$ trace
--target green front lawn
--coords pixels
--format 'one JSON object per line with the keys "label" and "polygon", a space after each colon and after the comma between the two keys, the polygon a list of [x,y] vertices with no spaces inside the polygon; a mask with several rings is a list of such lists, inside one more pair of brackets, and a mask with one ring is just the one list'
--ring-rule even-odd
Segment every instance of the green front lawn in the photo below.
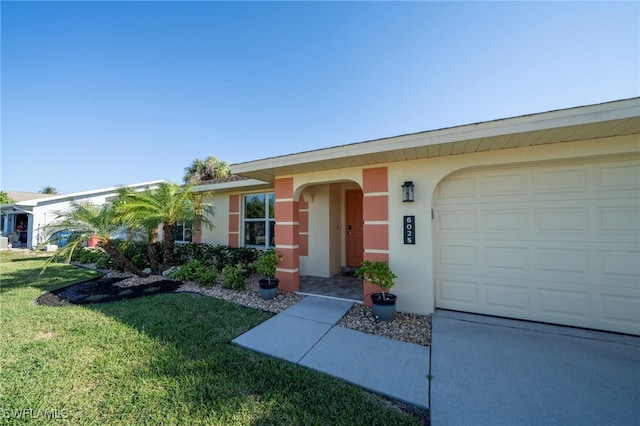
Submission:
{"label": "green front lawn", "polygon": [[113,303],[57,308],[36,306],[33,301],[44,291],[93,277],[94,272],[60,264],[51,265],[43,276],[38,277],[45,258],[4,251],[0,257],[0,424],[42,423],[42,419],[55,417],[46,422],[65,424],[171,425],[175,424],[326,425],[419,424],[417,418],[396,409],[359,388],[303,368],[232,346],[229,341],[268,318],[268,314],[210,298],[184,294],[166,294]]}

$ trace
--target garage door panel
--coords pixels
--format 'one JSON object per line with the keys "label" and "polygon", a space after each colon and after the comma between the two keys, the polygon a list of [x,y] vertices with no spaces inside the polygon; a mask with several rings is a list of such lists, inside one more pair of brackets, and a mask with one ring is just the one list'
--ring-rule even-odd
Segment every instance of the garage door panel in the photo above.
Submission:
{"label": "garage door panel", "polygon": [[538,233],[566,233],[588,235],[589,224],[588,215],[588,207],[573,208],[559,207],[553,208],[536,208],[533,215],[534,221],[534,231]]}
{"label": "garage door panel", "polygon": [[543,274],[553,274],[553,276],[569,276],[582,279],[587,279],[591,273],[590,266],[590,254],[589,250],[582,249],[558,248],[549,248],[545,247],[536,249],[537,265],[537,270]]}
{"label": "garage door panel", "polygon": [[510,171],[506,172],[500,172],[483,175],[480,179],[480,191],[479,195],[482,197],[492,196],[502,196],[507,195],[511,196],[518,195],[526,195],[528,192],[526,174],[520,171]]}
{"label": "garage door panel", "polygon": [[606,205],[601,207],[596,207],[595,211],[599,220],[595,221],[598,225],[598,232],[605,234],[614,233],[632,233],[631,238],[640,234],[640,208],[635,206],[623,206],[625,205],[614,206]]}
{"label": "garage door panel", "polygon": [[483,314],[490,310],[492,315],[561,324],[580,327],[593,328],[594,317],[601,325],[600,329],[612,328],[620,332],[636,334],[640,320],[640,295],[636,289],[614,289],[610,292],[602,293],[598,287],[586,287],[570,283],[555,283],[553,288],[547,282],[495,278],[491,279],[477,279],[473,276],[457,275],[447,275],[435,278],[439,295],[437,307]]}
{"label": "garage door panel", "polygon": [[600,301],[602,322],[609,324],[618,328],[625,328],[634,329],[640,321],[640,296],[621,295],[607,294],[603,294]]}
{"label": "garage door panel", "polygon": [[437,248],[436,261],[442,271],[447,269],[447,268],[453,271],[461,271],[474,272],[477,268],[477,247],[474,245],[457,245],[453,246],[443,245]]}
{"label": "garage door panel", "polygon": [[546,170],[535,170],[533,177],[533,192],[538,194],[561,193],[569,192],[574,193],[586,193],[588,185],[588,171],[581,167],[577,166],[570,167],[554,168]]}
{"label": "garage door panel", "polygon": [[640,161],[626,160],[540,165],[461,172],[446,179],[436,188],[434,201],[435,215],[434,225],[436,282],[436,307],[635,334],[640,334]]}
{"label": "garage door panel", "polygon": [[502,208],[500,209],[484,210],[480,212],[482,228],[483,232],[500,233],[519,234],[523,236],[527,234],[529,230],[529,224],[528,211],[525,209],[509,209]]}
{"label": "garage door panel", "polygon": [[600,259],[600,270],[604,283],[608,280],[613,280],[618,285],[623,285],[627,284],[631,287],[636,288],[640,279],[640,251],[602,250],[598,251]]}
{"label": "garage door panel", "polygon": [[464,309],[476,307],[479,303],[478,294],[478,286],[476,281],[472,279],[458,278],[453,277],[439,280],[436,283],[442,303],[451,307],[447,309]]}
{"label": "garage door panel", "polygon": [[499,246],[482,246],[480,257],[483,269],[487,269],[489,274],[517,274],[516,277],[529,270],[529,249],[526,247],[518,247],[503,245]]}
{"label": "garage door panel", "polygon": [[[554,241],[561,240],[576,242],[581,241],[591,243],[612,241],[636,243],[640,238],[640,207],[632,204],[634,200],[625,200],[612,205],[607,201],[587,207],[558,206],[559,203],[553,203],[556,207],[538,208],[539,203],[500,204],[496,202],[491,209],[478,207],[478,210],[443,208],[438,208],[435,212],[435,239],[443,240],[451,237],[515,239],[542,240]],[[563,204],[569,204],[566,200]]]}
{"label": "garage door panel", "polygon": [[640,190],[640,164],[629,162],[623,164],[611,164],[596,166],[596,182],[595,189],[599,191],[618,191],[630,189]]}
{"label": "garage door panel", "polygon": [[497,310],[501,310],[504,315],[511,315],[518,314],[526,318],[530,312],[530,289],[526,287],[509,284],[501,284],[489,282],[484,282],[485,292],[485,304]]}
{"label": "garage door panel", "polygon": [[585,324],[591,322],[590,318],[592,314],[592,301],[591,294],[585,291],[580,291],[573,288],[540,288],[537,293],[539,303],[538,316],[551,322],[566,322],[575,325]]}
{"label": "garage door panel", "polygon": [[441,183],[436,190],[436,196],[444,202],[448,200],[453,200],[463,198],[474,198],[476,193],[475,185],[475,181],[472,176],[462,176],[460,177],[452,177]]}

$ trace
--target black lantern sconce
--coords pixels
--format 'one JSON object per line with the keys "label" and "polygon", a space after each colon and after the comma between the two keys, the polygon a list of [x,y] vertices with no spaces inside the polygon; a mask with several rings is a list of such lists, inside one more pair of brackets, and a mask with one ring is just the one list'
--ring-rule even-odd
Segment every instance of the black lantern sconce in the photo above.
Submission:
{"label": "black lantern sconce", "polygon": [[414,200],[414,185],[412,181],[405,181],[403,185],[402,184],[403,192],[403,202],[413,202]]}

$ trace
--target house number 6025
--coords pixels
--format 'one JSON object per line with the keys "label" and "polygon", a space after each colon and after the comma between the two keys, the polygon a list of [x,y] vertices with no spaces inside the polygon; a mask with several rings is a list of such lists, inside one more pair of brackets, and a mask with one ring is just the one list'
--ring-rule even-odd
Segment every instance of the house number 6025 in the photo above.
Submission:
{"label": "house number 6025", "polygon": [[403,225],[404,223],[404,244],[415,244],[415,216],[404,216]]}

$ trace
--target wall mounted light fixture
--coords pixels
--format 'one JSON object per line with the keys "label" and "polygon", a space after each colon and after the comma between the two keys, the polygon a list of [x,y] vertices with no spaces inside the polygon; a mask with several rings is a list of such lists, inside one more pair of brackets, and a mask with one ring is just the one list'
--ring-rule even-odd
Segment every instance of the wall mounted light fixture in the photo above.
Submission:
{"label": "wall mounted light fixture", "polygon": [[405,181],[403,185],[402,184],[403,192],[403,202],[413,202],[414,200],[414,185],[412,181]]}

